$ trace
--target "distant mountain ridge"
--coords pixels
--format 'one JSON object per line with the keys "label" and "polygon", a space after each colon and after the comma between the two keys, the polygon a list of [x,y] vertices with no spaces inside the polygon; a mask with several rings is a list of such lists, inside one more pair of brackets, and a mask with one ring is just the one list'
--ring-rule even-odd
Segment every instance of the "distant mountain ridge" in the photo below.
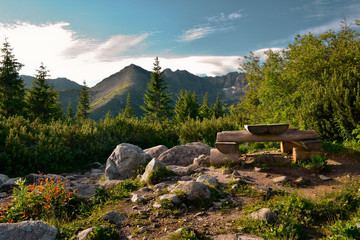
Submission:
{"label": "distant mountain ridge", "polygon": [[[103,119],[110,110],[112,115],[116,116],[120,110],[125,108],[127,94],[130,93],[131,97],[131,103],[135,111],[135,115],[140,116],[144,113],[140,106],[144,104],[144,96],[151,78],[151,72],[144,69],[136,65],[132,64],[117,72],[111,75],[89,89],[92,97],[91,103],[92,109],[89,117],[97,121]],[[162,76],[169,85],[168,92],[172,93],[173,105],[177,100],[180,90],[186,90],[197,93],[198,101],[201,105],[204,94],[208,92],[209,100],[211,104],[215,102],[217,94],[219,94],[222,104],[230,105],[238,102],[241,96],[244,96],[245,88],[247,84],[244,73],[232,72],[223,76],[211,77],[200,77],[183,70],[178,70],[174,71],[166,69],[162,72]],[[66,79],[59,78],[52,81],[49,80],[60,93],[59,100],[62,104],[64,112],[68,105],[69,99],[71,99],[73,111],[76,111],[77,105],[77,99],[80,94],[81,85]],[[75,88],[71,88],[72,83],[75,83]],[[61,82],[58,85],[57,81]]]}
{"label": "distant mountain ridge", "polygon": [[[81,89],[82,86],[77,83],[66,78],[57,78],[55,79],[47,79],[47,81],[48,83],[53,85],[54,90],[60,91],[64,90],[77,89]],[[25,86],[25,88],[30,88],[32,84],[35,80],[35,78],[31,76],[25,75],[21,75],[20,77],[24,80]]]}

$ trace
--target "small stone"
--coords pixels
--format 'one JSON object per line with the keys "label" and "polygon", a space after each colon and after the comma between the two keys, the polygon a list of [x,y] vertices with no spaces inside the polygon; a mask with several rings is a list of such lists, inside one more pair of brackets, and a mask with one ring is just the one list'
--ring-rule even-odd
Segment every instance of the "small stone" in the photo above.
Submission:
{"label": "small stone", "polygon": [[299,178],[295,180],[295,183],[299,185],[309,184],[310,182],[307,178],[301,177],[299,177]]}
{"label": "small stone", "polygon": [[161,208],[161,204],[159,202],[155,202],[153,205],[154,208]]}
{"label": "small stone", "polygon": [[135,203],[139,203],[144,202],[144,198],[143,200],[142,196],[138,195],[139,194],[132,193],[131,201]]}
{"label": "small stone", "polygon": [[324,181],[327,181],[331,179],[331,178],[323,175],[319,175],[319,178]]}
{"label": "small stone", "polygon": [[191,181],[192,179],[192,177],[188,176],[183,176],[179,179],[182,181]]}
{"label": "small stone", "polygon": [[274,183],[284,183],[290,181],[290,179],[286,176],[279,176],[281,177],[277,177],[272,180]]}
{"label": "small stone", "polygon": [[235,171],[231,174],[234,176],[241,176],[241,174],[237,171]]}
{"label": "small stone", "polygon": [[233,171],[229,169],[224,169],[222,173],[224,175],[232,174]]}
{"label": "small stone", "polygon": [[108,220],[110,223],[119,224],[126,221],[126,216],[124,214],[114,211],[110,211],[112,212],[109,212],[101,216],[104,220]]}
{"label": "small stone", "polygon": [[263,208],[257,211],[253,212],[249,215],[251,219],[266,221],[268,223],[273,223],[277,221],[278,219],[278,217],[270,210],[272,209],[267,208]]}
{"label": "small stone", "polygon": [[266,173],[265,176],[265,178],[269,178],[271,175],[268,173]]}
{"label": "small stone", "polygon": [[150,192],[153,191],[149,188],[147,187],[143,187],[138,190],[141,192]]}
{"label": "small stone", "polygon": [[257,172],[262,172],[263,169],[259,167],[254,167],[254,171]]}

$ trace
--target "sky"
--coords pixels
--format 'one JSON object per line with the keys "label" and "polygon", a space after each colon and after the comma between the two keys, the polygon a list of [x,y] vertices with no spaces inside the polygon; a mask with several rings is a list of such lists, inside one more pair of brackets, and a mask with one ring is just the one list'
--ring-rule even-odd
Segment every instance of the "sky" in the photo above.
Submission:
{"label": "sky", "polygon": [[158,56],[162,69],[185,70],[197,75],[217,76],[238,70],[240,60],[251,51],[264,59],[264,52],[269,49],[278,50],[284,48],[293,41],[296,35],[310,32],[318,34],[330,29],[339,30],[343,19],[346,17],[348,24],[360,17],[360,0],[354,0],[180,0],[101,0],[0,0],[0,39],[2,43],[7,39],[17,60],[24,65],[19,74],[34,76],[42,63],[47,67],[51,78],[64,77],[81,84],[85,81],[89,87],[133,63],[151,72],[154,62],[154,57]]}

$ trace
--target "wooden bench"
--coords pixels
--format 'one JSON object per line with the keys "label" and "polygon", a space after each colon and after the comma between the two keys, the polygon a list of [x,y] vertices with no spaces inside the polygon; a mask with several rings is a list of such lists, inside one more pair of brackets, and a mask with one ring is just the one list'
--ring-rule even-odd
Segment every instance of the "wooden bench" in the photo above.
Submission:
{"label": "wooden bench", "polygon": [[211,161],[216,164],[224,161],[223,159],[227,157],[229,159],[233,162],[240,157],[239,148],[239,143],[248,142],[280,142],[280,146],[281,152],[292,153],[294,162],[301,160],[306,160],[316,155],[323,155],[322,146],[322,141],[317,139],[318,136],[314,130],[300,130],[297,128],[290,128],[280,135],[272,134],[254,135],[246,130],[230,131],[226,131],[218,132],[215,145],[217,152],[213,150],[211,153]]}

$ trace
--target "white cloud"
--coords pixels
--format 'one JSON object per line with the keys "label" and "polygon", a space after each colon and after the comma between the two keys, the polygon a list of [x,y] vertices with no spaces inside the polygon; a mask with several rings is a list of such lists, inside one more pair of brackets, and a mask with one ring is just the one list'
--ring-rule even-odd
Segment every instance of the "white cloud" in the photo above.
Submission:
{"label": "white cloud", "polygon": [[239,19],[245,16],[244,12],[243,10],[239,10],[239,11],[228,14],[222,13],[220,13],[214,16],[208,17],[206,18],[207,22],[203,24],[189,29],[183,32],[178,41],[183,42],[190,42],[194,40],[199,39],[206,37],[211,34],[218,32],[222,32],[227,31],[234,29],[233,21],[237,19]]}
{"label": "white cloud", "polygon": [[185,42],[189,42],[198,39],[203,38],[207,36],[215,31],[215,29],[211,27],[196,27],[198,28],[193,28],[186,31],[184,33],[180,38],[179,41]]}
{"label": "white cloud", "polygon": [[128,54],[139,49],[149,35],[148,33],[137,35],[116,35],[103,42],[98,41],[90,38],[80,38],[77,33],[69,29],[70,24],[65,22],[51,23],[37,25],[26,22],[18,22],[14,24],[0,24],[0,38],[5,39],[6,36],[10,44],[18,61],[25,65],[20,72],[21,74],[34,75],[39,67],[41,62],[49,69],[51,77],[67,77],[81,84],[85,79],[90,86],[103,78],[104,74],[108,74],[113,73],[114,69],[118,68],[118,62]]}

